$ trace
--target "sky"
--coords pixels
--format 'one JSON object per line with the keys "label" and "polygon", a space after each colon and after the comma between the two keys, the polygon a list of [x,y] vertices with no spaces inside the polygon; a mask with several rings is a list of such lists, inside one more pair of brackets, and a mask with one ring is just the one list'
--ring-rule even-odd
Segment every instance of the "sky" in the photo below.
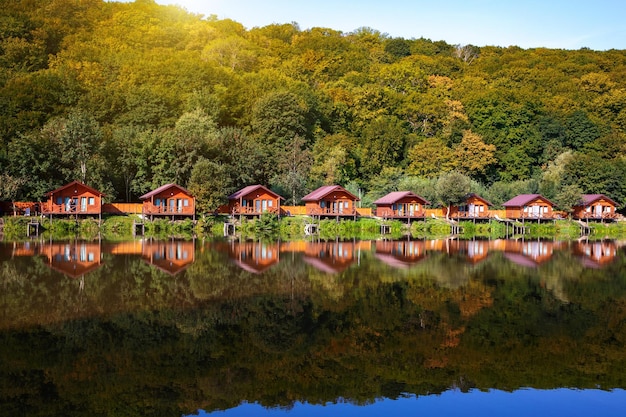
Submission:
{"label": "sky", "polygon": [[362,27],[369,27],[392,37],[415,38],[426,38],[434,41],[443,40],[450,44],[485,46],[518,46],[525,49],[539,47],[566,49],[579,49],[584,47],[596,50],[626,49],[626,1],[622,0],[377,0],[155,0],[160,4],[177,4],[189,11],[207,16],[215,15],[220,19],[228,18],[243,24],[247,29],[269,25],[296,22],[302,30],[318,27],[326,27],[347,33]]}

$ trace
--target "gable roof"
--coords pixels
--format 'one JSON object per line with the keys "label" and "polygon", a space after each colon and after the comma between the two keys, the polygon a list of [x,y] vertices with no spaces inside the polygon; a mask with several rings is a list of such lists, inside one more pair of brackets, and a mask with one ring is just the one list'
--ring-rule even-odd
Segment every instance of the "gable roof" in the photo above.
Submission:
{"label": "gable roof", "polygon": [[584,206],[588,206],[598,200],[603,199],[607,200],[615,206],[619,206],[618,205],[615,201],[608,197],[603,194],[584,194],[580,197],[582,197],[582,205]]}
{"label": "gable roof", "polygon": [[169,183],[161,186],[139,197],[141,200],[145,200],[150,198],[168,189],[169,188],[173,187],[177,188],[187,194],[191,196],[191,193],[187,190],[185,188],[173,183]]}
{"label": "gable roof", "polygon": [[344,188],[340,186],[336,185],[329,185],[320,187],[302,198],[302,201],[317,201],[330,194],[333,192],[340,191],[344,192],[351,196],[356,201],[361,200],[355,196]]}
{"label": "gable roof", "polygon": [[539,194],[522,194],[517,196],[502,204],[502,206],[507,207],[519,207],[523,206],[536,199],[539,198],[545,201],[554,207],[555,204],[541,195]]}
{"label": "gable roof", "polygon": [[278,194],[272,191],[266,187],[261,185],[252,185],[245,187],[232,194],[227,198],[230,200],[235,200],[240,198],[257,190],[257,189],[261,189],[270,194],[280,199],[284,200],[284,198]]}
{"label": "gable roof", "polygon": [[486,200],[477,194],[475,193],[469,193],[463,198],[466,200],[473,197],[478,199],[480,200],[489,206],[490,206],[494,205],[490,202]]}
{"label": "gable roof", "polygon": [[102,196],[106,195],[99,191],[92,188],[79,181],[76,180],[69,183],[54,190],[50,191],[45,194],[46,196],[50,196],[59,192],[67,188],[69,188],[73,186],[80,186],[85,188],[92,193],[96,195]]}
{"label": "gable roof", "polygon": [[391,192],[372,203],[376,205],[393,204],[402,199],[408,197],[416,198],[422,201],[422,204],[430,204],[430,202],[426,200],[422,197],[410,191],[394,191],[396,192]]}

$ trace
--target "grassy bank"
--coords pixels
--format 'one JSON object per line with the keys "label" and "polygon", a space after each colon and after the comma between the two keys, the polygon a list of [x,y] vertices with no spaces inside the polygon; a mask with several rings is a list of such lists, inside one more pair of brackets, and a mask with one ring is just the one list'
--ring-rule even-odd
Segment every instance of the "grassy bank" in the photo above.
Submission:
{"label": "grassy bank", "polygon": [[[356,220],[313,220],[304,216],[285,217],[280,219],[273,215],[267,215],[257,219],[247,219],[237,220],[236,233],[244,237],[257,237],[278,238],[290,240],[305,237],[307,228],[320,238],[327,239],[339,237],[349,239],[377,239],[383,236],[392,238],[406,236],[439,238],[449,236],[452,230],[450,225],[444,219],[428,219],[413,222],[409,225],[398,221],[384,221],[368,218],[360,218]],[[101,223],[93,219],[72,220],[60,219],[40,219],[39,234],[44,237],[57,239],[76,238],[91,239],[98,236],[110,240],[123,240],[132,239],[135,222],[141,221],[137,216],[106,216]],[[159,238],[203,236],[224,236],[224,223],[229,219],[225,216],[207,216],[196,221],[186,220],[174,222],[164,219],[144,222],[143,231],[144,236]],[[526,235],[531,238],[546,237],[568,240],[581,237],[581,228],[578,223],[564,220],[554,222],[540,223],[525,223]],[[507,227],[501,222],[474,223],[468,220],[460,223],[460,237],[465,238],[479,237],[492,238],[504,238],[507,234]],[[4,217],[4,240],[21,240],[27,238],[28,223],[33,219],[26,217]],[[590,223],[590,238],[602,239],[607,238],[626,238],[626,221],[608,224]]]}

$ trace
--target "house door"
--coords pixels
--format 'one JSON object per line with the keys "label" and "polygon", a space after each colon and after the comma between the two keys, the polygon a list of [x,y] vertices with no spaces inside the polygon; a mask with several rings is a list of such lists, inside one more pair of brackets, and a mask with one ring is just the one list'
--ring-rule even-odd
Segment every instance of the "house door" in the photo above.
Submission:
{"label": "house door", "polygon": [[602,215],[602,206],[599,204],[595,206],[595,211],[596,217],[601,217]]}
{"label": "house door", "polygon": [[180,214],[182,212],[183,204],[183,200],[181,199],[177,199],[177,210]]}
{"label": "house door", "polygon": [[262,200],[262,210],[263,212],[267,211],[267,200]]}
{"label": "house door", "polygon": [[339,204],[339,213],[343,213],[343,202],[340,201]]}
{"label": "house door", "polygon": [[255,210],[257,213],[261,212],[261,200],[255,200]]}
{"label": "house door", "polygon": [[410,204],[409,207],[409,215],[412,216],[414,215],[415,211],[415,206],[414,204]]}
{"label": "house door", "polygon": [[170,199],[169,202],[170,212],[173,213],[175,212],[176,204],[176,200],[174,199]]}
{"label": "house door", "polygon": [[469,216],[472,216],[472,218],[475,214],[475,205],[473,204],[469,204],[468,207]]}
{"label": "house door", "polygon": [[72,201],[70,197],[65,197],[64,199],[64,203],[65,211],[67,212],[71,212],[71,201]]}
{"label": "house door", "polygon": [[81,197],[80,204],[80,211],[82,212],[86,212],[87,210],[87,198],[85,197]]}
{"label": "house door", "polygon": [[537,205],[533,205],[535,206],[531,206],[532,216],[535,217],[540,217],[540,211],[541,207]]}

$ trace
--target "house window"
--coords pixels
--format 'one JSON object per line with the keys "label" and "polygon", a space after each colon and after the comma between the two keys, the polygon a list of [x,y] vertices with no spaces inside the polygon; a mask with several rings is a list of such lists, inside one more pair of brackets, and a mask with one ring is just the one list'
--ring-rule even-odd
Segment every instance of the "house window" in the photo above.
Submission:
{"label": "house window", "polygon": [[268,207],[273,207],[273,200],[268,200]]}
{"label": "house window", "polygon": [[187,199],[183,199],[183,205],[184,207],[188,207],[189,205],[189,200]]}
{"label": "house window", "polygon": [[93,197],[89,197],[88,200],[88,204],[91,206],[95,205],[95,198]]}
{"label": "house window", "polygon": [[320,203],[320,207],[323,208],[327,207],[326,206],[325,201],[321,201]]}
{"label": "house window", "polygon": [[56,200],[56,204],[60,205],[63,204],[63,198],[61,197],[57,197]]}

